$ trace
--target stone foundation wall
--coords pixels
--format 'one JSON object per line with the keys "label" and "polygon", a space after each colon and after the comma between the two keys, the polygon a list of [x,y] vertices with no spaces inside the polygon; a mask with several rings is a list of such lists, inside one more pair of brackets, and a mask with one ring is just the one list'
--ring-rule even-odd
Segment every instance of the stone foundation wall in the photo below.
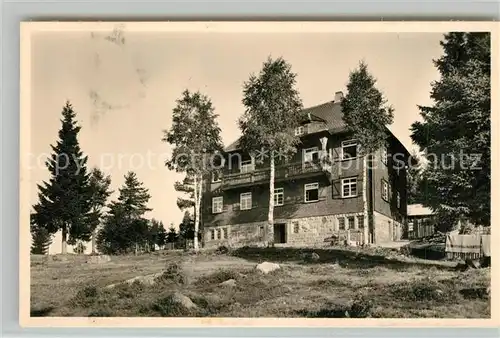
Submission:
{"label": "stone foundation wall", "polygon": [[[274,224],[285,223],[285,244],[293,246],[299,246],[316,245],[326,243],[325,240],[335,234],[342,240],[347,239],[349,233],[350,241],[362,242],[362,230],[358,226],[358,220],[355,216],[355,224],[353,229],[347,230],[348,223],[345,217],[346,230],[339,230],[339,223],[338,219],[342,217],[362,215],[359,213],[351,213],[349,214],[342,214],[291,219],[276,219]],[[223,226],[209,227],[205,229],[205,247],[216,247],[222,245],[228,245],[234,247],[239,247],[249,245],[258,245],[264,243],[264,229],[268,222],[251,222],[253,223],[235,224]],[[228,238],[218,238],[217,233],[222,233],[222,228],[227,228]],[[215,237],[213,240],[211,231],[215,231]]]}
{"label": "stone foundation wall", "polygon": [[380,213],[374,212],[373,218],[374,222],[374,244],[380,244],[400,240],[403,234],[403,225],[399,222]]}

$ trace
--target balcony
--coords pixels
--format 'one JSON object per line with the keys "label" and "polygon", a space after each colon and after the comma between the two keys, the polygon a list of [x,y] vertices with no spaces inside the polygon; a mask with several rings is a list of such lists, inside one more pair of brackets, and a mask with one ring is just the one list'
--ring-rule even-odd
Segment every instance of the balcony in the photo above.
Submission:
{"label": "balcony", "polygon": [[[304,163],[301,162],[278,166],[275,167],[275,181],[279,181],[297,178],[309,177],[323,174],[328,171],[326,165],[322,165],[319,160],[314,162]],[[227,174],[222,177],[221,187],[225,190],[235,188],[261,184],[265,184],[269,182],[270,168],[262,168],[250,172]]]}

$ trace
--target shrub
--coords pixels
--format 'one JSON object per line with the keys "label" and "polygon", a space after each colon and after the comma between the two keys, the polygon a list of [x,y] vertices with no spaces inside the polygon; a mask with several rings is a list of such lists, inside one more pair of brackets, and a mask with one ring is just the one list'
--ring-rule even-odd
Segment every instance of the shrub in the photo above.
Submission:
{"label": "shrub", "polygon": [[88,315],[88,317],[112,317],[114,316],[112,312],[110,310],[106,309],[98,309],[91,311]]}
{"label": "shrub", "polygon": [[208,275],[204,276],[201,277],[197,282],[198,285],[203,284],[217,284],[221,283],[230,279],[236,279],[239,277],[239,273],[235,271],[231,270],[220,269],[220,270]]}
{"label": "shrub", "polygon": [[221,246],[220,246],[215,250],[215,254],[221,255],[226,254],[228,254],[230,250],[229,249],[229,248],[223,245]]}
{"label": "shrub", "polygon": [[75,306],[84,307],[88,307],[94,304],[98,298],[99,294],[99,291],[96,286],[90,285],[92,286],[87,286],[79,290],[76,294],[72,299],[71,303]]}
{"label": "shrub", "polygon": [[373,306],[373,302],[365,296],[360,294],[355,297],[351,306],[349,310],[348,311],[349,317],[354,318],[364,318],[371,317]]}
{"label": "shrub", "polygon": [[394,297],[405,301],[416,302],[430,301],[445,302],[452,302],[456,301],[457,295],[457,290],[453,287],[455,286],[448,283],[445,284],[428,278],[420,280],[415,280],[390,286],[392,293]]}
{"label": "shrub", "polygon": [[155,312],[159,315],[165,317],[181,317],[190,316],[194,315],[194,311],[187,309],[179,303],[173,301],[172,297],[171,295],[163,297],[153,302],[151,306],[151,310]]}
{"label": "shrub", "polygon": [[188,284],[188,279],[182,268],[180,264],[174,263],[168,263],[166,269],[160,277],[158,277],[158,281],[172,281],[179,284]]}

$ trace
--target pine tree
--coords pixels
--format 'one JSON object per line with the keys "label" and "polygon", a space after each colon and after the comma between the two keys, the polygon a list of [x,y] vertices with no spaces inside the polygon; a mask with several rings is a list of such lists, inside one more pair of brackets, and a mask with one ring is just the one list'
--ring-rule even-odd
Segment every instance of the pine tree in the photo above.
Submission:
{"label": "pine tree", "polygon": [[125,176],[125,183],[119,190],[119,196],[117,201],[113,201],[108,205],[109,209],[108,215],[104,216],[104,222],[103,227],[99,230],[97,238],[97,245],[100,251],[107,253],[123,253],[131,251],[138,252],[139,246],[145,246],[149,238],[149,234],[148,221],[143,217],[145,213],[152,210],[146,206],[150,198],[148,191],[138,179],[134,172],[128,172]]}
{"label": "pine tree", "polygon": [[38,254],[43,255],[48,254],[49,248],[52,242],[52,236],[46,228],[37,226],[34,220],[33,214],[30,215],[31,221],[30,228],[32,237],[31,254]]}
{"label": "pine tree", "polygon": [[125,180],[123,187],[119,189],[119,193],[118,202],[123,206],[127,216],[132,219],[136,219],[140,218],[147,212],[153,210],[147,207],[147,205],[151,197],[147,189],[143,187],[143,183],[139,181],[135,173],[130,171],[124,176]]}
{"label": "pine tree", "polygon": [[490,33],[473,32],[475,33],[456,32],[445,35],[441,43],[444,53],[434,63],[441,75],[440,79],[432,83],[431,97],[435,103],[431,106],[419,106],[423,122],[415,122],[412,126],[412,139],[424,151],[427,164],[423,177],[422,187],[426,197],[423,204],[442,214],[455,215],[468,218],[472,222],[483,225],[490,225],[491,152],[491,80]]}
{"label": "pine tree", "polygon": [[88,241],[91,235],[91,213],[89,179],[86,168],[87,158],[81,151],[77,137],[81,127],[76,124],[76,115],[71,104],[67,102],[62,111],[62,126],[59,132],[59,140],[55,146],[51,146],[53,152],[50,159],[45,162],[51,176],[50,180],[38,186],[39,192],[39,202],[33,206],[35,211],[34,216],[37,225],[46,229],[51,234],[62,231],[62,254],[67,253],[67,243],[76,243],[77,240]]}
{"label": "pine tree", "polygon": [[[286,157],[296,152],[296,146],[301,140],[294,135],[294,128],[299,126],[302,119],[301,111],[303,107],[296,87],[296,74],[292,72],[291,65],[281,58],[273,60],[269,57],[264,63],[258,76],[252,74],[248,81],[244,83],[244,94],[243,103],[245,107],[245,113],[239,121],[239,126],[243,134],[240,144],[243,149],[258,161],[264,162],[264,157],[269,157],[270,172],[269,189],[268,225],[266,229],[266,242],[272,246],[274,242],[274,195],[275,163],[276,157]],[[267,156],[255,156],[258,151]]]}
{"label": "pine tree", "polygon": [[166,243],[167,236],[167,232],[163,223],[164,222],[159,221],[158,227],[158,231],[156,237],[156,243],[160,248],[164,248],[164,247]]}
{"label": "pine tree", "polygon": [[375,151],[387,146],[386,141],[388,137],[387,126],[393,123],[393,111],[392,107],[388,105],[382,94],[376,87],[376,80],[368,71],[367,65],[361,61],[357,70],[350,72],[349,79],[347,86],[347,94],[341,103],[343,114],[343,118],[353,138],[357,140],[363,161],[362,174],[362,191],[364,224],[363,233],[363,243],[368,245],[369,239],[369,218],[367,196],[367,184],[368,158]]}
{"label": "pine tree", "polygon": [[166,235],[166,243],[175,243],[178,241],[179,237],[179,236],[177,233],[175,228],[174,228],[172,224],[167,234]]}
{"label": "pine tree", "polygon": [[422,176],[423,172],[423,166],[422,161],[419,155],[416,151],[412,151],[411,158],[411,162],[407,169],[407,200],[408,204],[412,204],[419,203],[424,199],[425,199],[425,195],[421,189]]}
{"label": "pine tree", "polygon": [[91,195],[91,208],[93,216],[92,225],[92,253],[95,254],[97,248],[96,244],[97,236],[97,228],[103,220],[103,210],[107,203],[107,200],[113,192],[110,188],[111,182],[111,176],[105,176],[103,172],[98,168],[93,168],[90,174],[90,182],[89,180]]}
{"label": "pine tree", "polygon": [[173,121],[171,129],[164,132],[163,141],[167,142],[173,146],[172,157],[166,161],[167,167],[171,170],[185,173],[190,186],[192,180],[194,207],[194,249],[199,250],[199,230],[201,222],[201,204],[204,179],[214,170],[213,157],[222,150],[222,143],[220,135],[220,129],[216,120],[217,115],[210,99],[199,92],[192,93],[186,89],[182,94],[182,98],[177,100],[177,104],[173,111]]}
{"label": "pine tree", "polygon": [[196,230],[195,232],[195,226],[193,217],[190,213],[189,211],[185,211],[182,221],[179,226],[179,238],[183,240],[184,241],[184,245],[187,249],[187,244],[189,240],[193,240],[194,242]]}

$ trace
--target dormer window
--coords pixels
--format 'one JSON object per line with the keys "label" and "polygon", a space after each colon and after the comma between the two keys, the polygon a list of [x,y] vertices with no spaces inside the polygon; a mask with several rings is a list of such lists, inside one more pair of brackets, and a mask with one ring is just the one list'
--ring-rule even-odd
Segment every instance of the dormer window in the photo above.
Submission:
{"label": "dormer window", "polygon": [[358,155],[358,145],[356,141],[357,140],[345,140],[347,141],[342,141],[341,146],[342,158],[343,160],[348,159],[356,158]]}
{"label": "dormer window", "polygon": [[296,127],[295,130],[295,136],[299,136],[304,134],[304,126],[298,126],[300,127]]}

